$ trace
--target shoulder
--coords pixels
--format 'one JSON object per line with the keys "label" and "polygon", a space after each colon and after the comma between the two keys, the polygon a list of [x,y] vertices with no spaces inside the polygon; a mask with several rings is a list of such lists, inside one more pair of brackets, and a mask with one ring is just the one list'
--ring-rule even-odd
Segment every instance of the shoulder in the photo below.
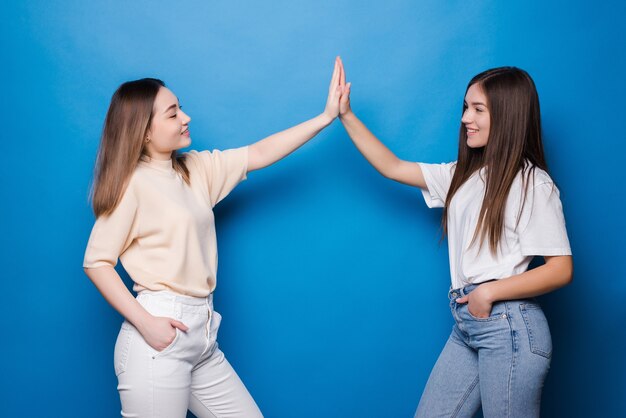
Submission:
{"label": "shoulder", "polygon": [[536,167],[534,167],[533,174],[533,183],[535,184],[531,185],[535,187],[542,185],[548,185],[553,186],[554,182],[550,175],[544,170],[540,168]]}
{"label": "shoulder", "polygon": [[142,184],[145,184],[145,179],[146,175],[143,171],[141,167],[138,166],[131,175],[122,194],[120,204],[138,206],[140,199],[140,191],[143,189]]}
{"label": "shoulder", "polygon": [[539,189],[550,189],[555,188],[555,184],[548,172],[532,164],[528,163],[518,174],[514,182],[513,188],[528,188],[528,190]]}
{"label": "shoulder", "polygon": [[513,196],[521,196],[523,201],[527,199],[531,202],[530,206],[542,205],[547,203],[560,200],[560,192],[552,178],[547,171],[535,166],[529,165],[521,172],[517,179],[515,186],[512,190],[516,189],[520,191]]}
{"label": "shoulder", "polygon": [[198,165],[202,164],[201,160],[202,158],[199,151],[193,150],[191,150],[181,154],[181,157],[185,160],[183,160],[188,169],[193,168],[189,166],[191,165]]}
{"label": "shoulder", "polygon": [[185,163],[189,163],[189,162],[198,164],[202,162],[201,160],[203,159],[203,154],[210,153],[209,151],[203,151],[191,150],[181,154],[182,158],[184,158]]}
{"label": "shoulder", "polygon": [[185,160],[197,165],[205,168],[215,166],[219,167],[225,165],[236,164],[239,162],[247,162],[248,154],[248,146],[237,148],[233,148],[222,150],[217,149],[200,151],[191,150],[183,154],[185,156]]}
{"label": "shoulder", "polygon": [[142,185],[145,185],[153,176],[150,168],[146,167],[142,162],[139,162],[133,172],[130,176],[128,180],[125,193],[132,193],[136,194],[138,191],[142,190]]}
{"label": "shoulder", "polygon": [[205,172],[208,169],[214,164],[215,154],[221,152],[218,150],[204,150],[200,151],[196,150],[191,150],[182,154],[186,166],[190,172],[199,171]]}
{"label": "shoulder", "polygon": [[[196,150],[190,150],[181,154],[186,158],[184,159],[195,159],[199,158],[200,154],[200,152]],[[208,151],[204,151],[202,152],[206,152]]]}
{"label": "shoulder", "polygon": [[457,164],[456,160],[451,162],[436,163],[432,163],[416,162],[423,170],[440,172],[441,173],[445,173],[454,174]]}
{"label": "shoulder", "polygon": [[217,155],[223,152],[219,150],[213,149],[215,150],[204,150],[200,151],[196,150],[191,150],[184,153],[181,155],[185,158],[185,162],[190,161],[196,163],[203,163],[211,160]]}

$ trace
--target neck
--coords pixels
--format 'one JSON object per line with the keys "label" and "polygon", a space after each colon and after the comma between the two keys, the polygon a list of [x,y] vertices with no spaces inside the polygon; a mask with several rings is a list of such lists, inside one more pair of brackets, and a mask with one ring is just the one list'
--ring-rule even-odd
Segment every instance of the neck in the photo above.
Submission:
{"label": "neck", "polygon": [[165,161],[170,161],[172,158],[172,154],[171,152],[165,153],[154,152],[150,152],[146,154],[148,160]]}

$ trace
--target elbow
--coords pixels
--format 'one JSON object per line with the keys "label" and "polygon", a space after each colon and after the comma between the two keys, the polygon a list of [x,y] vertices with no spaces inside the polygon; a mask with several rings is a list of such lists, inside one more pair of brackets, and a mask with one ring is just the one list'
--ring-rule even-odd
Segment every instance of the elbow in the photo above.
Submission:
{"label": "elbow", "polygon": [[83,267],[83,270],[86,276],[87,276],[93,283],[100,273],[99,272],[103,270],[106,266],[102,266],[98,267]]}
{"label": "elbow", "polygon": [[546,258],[546,273],[554,289],[560,288],[571,284],[573,280],[573,264],[571,256],[555,256],[553,257]]}
{"label": "elbow", "polygon": [[568,255],[564,260],[562,267],[562,285],[565,286],[570,285],[573,281],[573,273],[574,273],[572,257]]}
{"label": "elbow", "polygon": [[573,267],[571,267],[566,274],[564,279],[565,285],[570,285],[573,281]]}
{"label": "elbow", "polygon": [[385,178],[396,181],[400,181],[401,177],[401,171],[399,167],[399,164],[389,164],[387,165],[382,167],[378,170]]}
{"label": "elbow", "polygon": [[384,177],[391,180],[397,181],[397,179],[393,172],[392,172],[389,170],[384,170],[382,169],[378,172]]}

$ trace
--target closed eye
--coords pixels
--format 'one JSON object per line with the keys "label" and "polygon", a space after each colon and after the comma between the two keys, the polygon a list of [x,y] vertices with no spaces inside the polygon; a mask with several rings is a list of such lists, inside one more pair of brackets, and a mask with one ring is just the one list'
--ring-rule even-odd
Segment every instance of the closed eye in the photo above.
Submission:
{"label": "closed eye", "polygon": [[[177,117],[177,113],[175,113],[171,116],[169,117],[171,118],[175,118]],[[182,106],[178,105],[178,109],[181,110],[182,110]]]}

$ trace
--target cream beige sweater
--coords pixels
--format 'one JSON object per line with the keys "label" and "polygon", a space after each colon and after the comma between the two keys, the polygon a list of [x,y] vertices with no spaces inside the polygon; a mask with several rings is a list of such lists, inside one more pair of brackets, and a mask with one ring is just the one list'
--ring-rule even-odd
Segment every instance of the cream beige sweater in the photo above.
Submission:
{"label": "cream beige sweater", "polygon": [[248,159],[248,147],[224,151],[192,151],[187,153],[186,164],[189,170],[191,186],[187,185],[181,177],[172,167],[172,161],[148,160],[139,163],[119,204],[109,216],[100,216],[94,224],[85,254],[83,266],[87,268],[96,268],[102,266],[116,266],[118,257],[134,282],[134,290],[169,290],[185,295],[205,297],[215,289],[218,255],[214,219],[212,208],[228,194],[238,183],[246,178]]}

